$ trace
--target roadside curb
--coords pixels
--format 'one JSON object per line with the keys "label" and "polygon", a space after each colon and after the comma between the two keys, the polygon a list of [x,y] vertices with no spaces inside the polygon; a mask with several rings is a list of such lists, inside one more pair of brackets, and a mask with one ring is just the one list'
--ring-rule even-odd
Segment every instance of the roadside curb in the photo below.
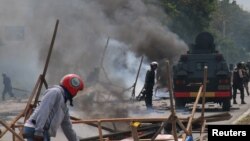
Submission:
{"label": "roadside curb", "polygon": [[242,115],[232,122],[232,124],[236,124],[242,119],[248,115],[250,114],[250,109],[247,110],[247,111],[242,114]]}

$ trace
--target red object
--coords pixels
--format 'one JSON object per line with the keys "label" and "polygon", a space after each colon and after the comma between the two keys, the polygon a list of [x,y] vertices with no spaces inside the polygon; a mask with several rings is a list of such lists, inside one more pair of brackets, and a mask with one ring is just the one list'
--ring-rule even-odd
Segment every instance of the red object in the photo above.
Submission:
{"label": "red object", "polygon": [[76,96],[77,92],[84,89],[84,83],[82,79],[80,78],[81,77],[75,74],[68,74],[66,75],[61,79],[60,84],[68,90],[69,92],[73,97]]}
{"label": "red object", "polygon": [[[207,93],[212,93],[214,94],[206,97],[230,97],[231,95],[230,91],[219,91],[215,92],[209,92]],[[174,96],[178,98],[193,97],[191,94],[191,92],[174,92]]]}
{"label": "red object", "polygon": [[227,79],[223,79],[218,81],[220,82],[218,83],[223,84],[229,84],[231,82]]}

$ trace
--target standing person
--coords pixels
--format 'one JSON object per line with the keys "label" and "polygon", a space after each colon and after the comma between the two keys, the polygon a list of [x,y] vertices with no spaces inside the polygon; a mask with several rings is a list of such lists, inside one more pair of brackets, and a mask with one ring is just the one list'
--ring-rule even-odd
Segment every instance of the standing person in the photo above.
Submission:
{"label": "standing person", "polygon": [[155,82],[155,70],[157,69],[158,65],[158,63],[156,62],[151,62],[150,64],[150,68],[147,72],[146,74],[144,87],[145,99],[145,103],[148,110],[152,110],[152,103],[153,89]]}
{"label": "standing person", "polygon": [[249,79],[249,70],[245,63],[246,62],[241,62],[243,66],[243,72],[242,70],[243,76],[243,84],[248,96],[249,96],[249,89],[248,85]]}
{"label": "standing person", "polygon": [[244,93],[243,78],[243,65],[242,63],[238,63],[236,68],[234,69],[233,74],[233,104],[237,104],[236,98],[237,92],[237,90],[241,90],[240,91],[241,104],[246,104],[244,100]]}
{"label": "standing person", "polygon": [[67,105],[67,101],[70,101],[70,105],[73,106],[72,100],[74,96],[76,96],[79,91],[83,90],[84,86],[84,82],[78,75],[74,74],[66,74],[61,80],[59,85],[55,85],[49,88],[45,91],[41,102],[26,122],[24,126],[23,135],[28,141],[50,141],[50,137],[55,137],[57,130],[60,125],[68,141],[80,141],[75,132],[72,128],[72,124],[70,118],[69,111]]}
{"label": "standing person", "polygon": [[4,88],[4,89],[2,93],[2,98],[3,102],[5,99],[5,95],[7,92],[10,96],[11,97],[15,97],[12,91],[12,86],[10,77],[9,77],[4,73],[2,73]]}

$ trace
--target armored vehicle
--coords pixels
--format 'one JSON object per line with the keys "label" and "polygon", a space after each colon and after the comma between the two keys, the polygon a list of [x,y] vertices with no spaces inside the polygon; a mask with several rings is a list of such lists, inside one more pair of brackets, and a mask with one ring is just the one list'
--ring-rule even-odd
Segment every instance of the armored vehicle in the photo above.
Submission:
{"label": "armored vehicle", "polygon": [[173,79],[174,93],[175,103],[176,107],[184,107],[186,103],[194,102],[196,97],[198,93],[198,90],[203,81],[204,77],[204,66],[208,66],[207,75],[207,79],[206,92],[205,96],[206,98],[206,102],[210,102],[219,103],[224,111],[230,111],[230,101],[232,93],[231,91],[230,78],[231,74],[228,67],[227,63],[222,54],[218,52],[215,48],[214,39],[210,33],[206,32],[202,32],[197,36],[195,40],[195,44],[190,45],[189,50],[186,54],[181,55],[178,63],[173,66]]}

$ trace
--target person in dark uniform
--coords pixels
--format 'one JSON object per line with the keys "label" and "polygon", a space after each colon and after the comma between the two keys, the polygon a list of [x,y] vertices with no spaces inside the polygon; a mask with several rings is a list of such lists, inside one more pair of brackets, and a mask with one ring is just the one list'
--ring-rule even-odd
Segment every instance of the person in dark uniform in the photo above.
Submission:
{"label": "person in dark uniform", "polygon": [[3,79],[4,89],[2,93],[2,98],[3,102],[5,99],[5,95],[7,92],[10,96],[11,97],[15,97],[12,91],[12,87],[11,80],[4,72],[2,75]]}
{"label": "person in dark uniform", "polygon": [[249,96],[249,89],[248,85],[249,81],[249,71],[248,67],[247,67],[245,62],[241,62],[243,66],[243,72],[242,70],[243,76],[243,85],[245,89],[248,96]]}
{"label": "person in dark uniform", "polygon": [[151,62],[150,64],[150,68],[147,72],[146,74],[144,87],[145,99],[145,103],[148,110],[151,110],[152,108],[152,103],[153,89],[155,82],[155,70],[157,69],[158,65],[158,63],[156,62]]}
{"label": "person in dark uniform", "polygon": [[234,69],[233,74],[233,104],[237,104],[236,97],[237,94],[237,90],[241,90],[240,91],[241,104],[246,104],[244,100],[244,91],[243,76],[243,65],[242,63],[238,63],[236,68]]}

